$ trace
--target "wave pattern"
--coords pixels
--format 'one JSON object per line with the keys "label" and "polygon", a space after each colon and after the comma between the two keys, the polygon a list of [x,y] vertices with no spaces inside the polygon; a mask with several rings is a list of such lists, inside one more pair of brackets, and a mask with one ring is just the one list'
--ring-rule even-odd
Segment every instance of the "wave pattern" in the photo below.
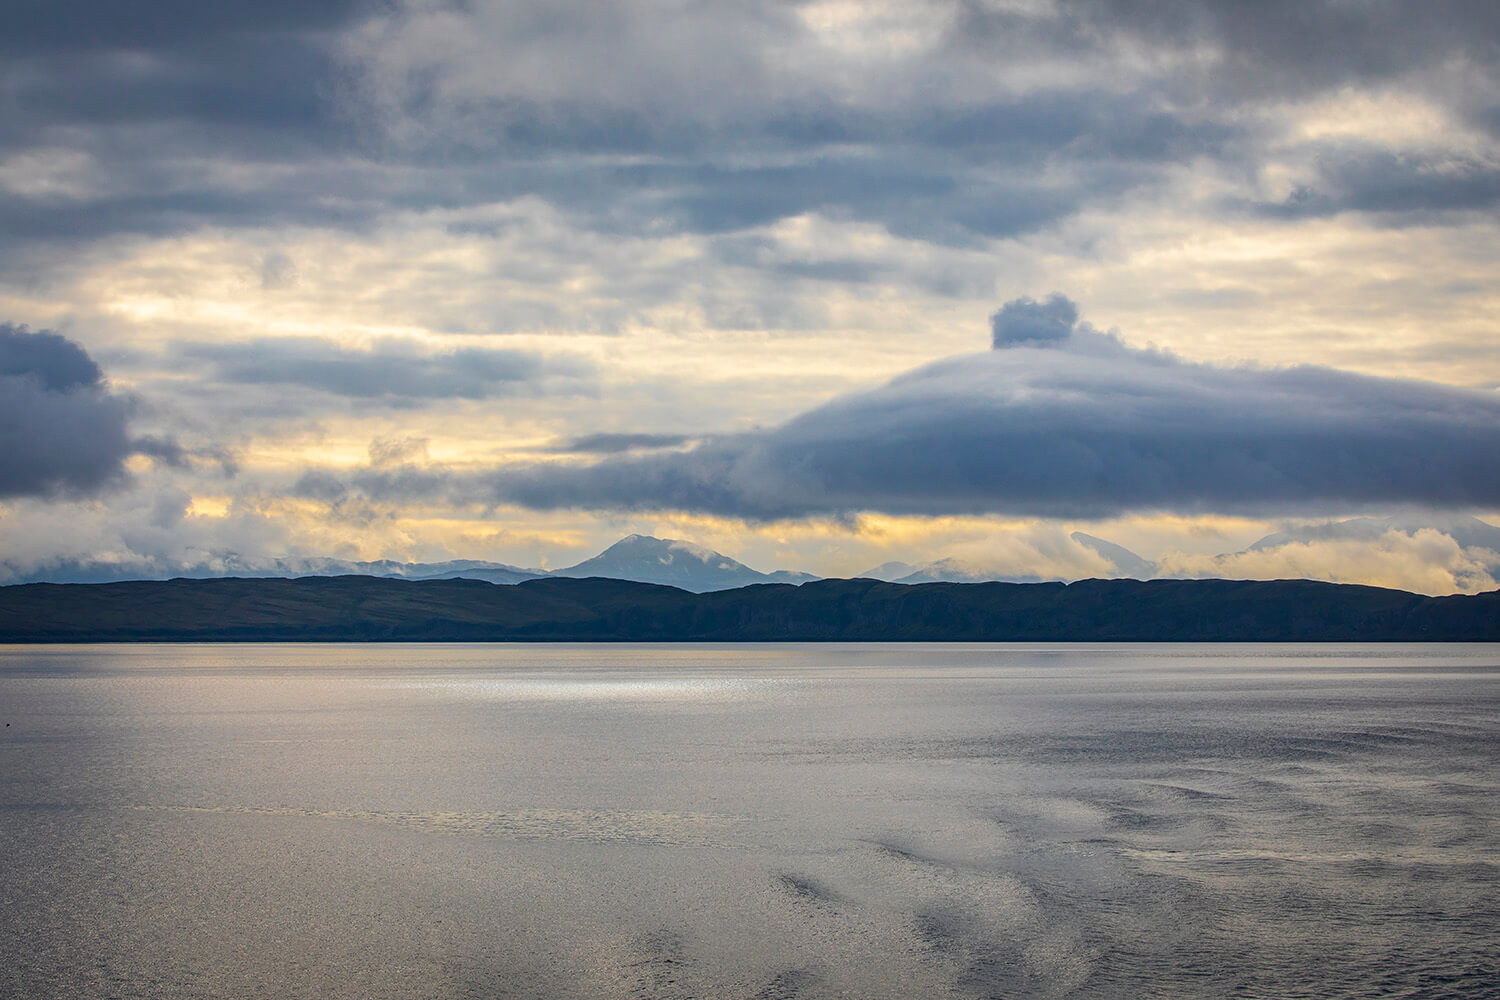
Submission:
{"label": "wave pattern", "polygon": [[421,650],[333,649],[334,672],[319,674],[312,650],[262,651],[254,664],[211,667],[213,648],[140,647],[151,670],[89,669],[85,650],[64,670],[0,670],[0,700],[11,723],[0,740],[0,926],[0,997],[613,998],[747,1000],[802,998],[1449,998],[1500,994],[1500,662],[1493,647],[1107,649],[971,647],[788,647],[768,656],[664,647],[612,650],[477,648],[425,670]]}

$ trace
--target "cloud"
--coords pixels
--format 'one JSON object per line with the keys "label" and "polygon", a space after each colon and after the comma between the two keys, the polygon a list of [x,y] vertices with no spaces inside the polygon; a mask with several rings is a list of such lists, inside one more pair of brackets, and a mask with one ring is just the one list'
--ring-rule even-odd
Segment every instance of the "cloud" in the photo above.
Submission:
{"label": "cloud", "polygon": [[955,582],[981,582],[993,580],[1012,582],[1033,582],[1113,577],[1123,575],[1107,555],[1053,524],[1037,523],[1018,528],[986,531],[982,538],[956,544],[951,550],[952,555],[925,564],[899,576],[899,582],[910,583],[945,580]]}
{"label": "cloud", "polygon": [[324,30],[339,25],[365,4],[363,0],[234,0],[206,5],[187,0],[163,0],[132,10],[101,0],[50,0],[46,3],[7,4],[0,16],[0,47],[20,53],[114,50],[159,52],[201,48],[221,38]]}
{"label": "cloud", "polygon": [[100,0],[0,4],[0,100],[8,110],[0,127],[0,227],[10,235],[9,243],[83,245],[120,233],[171,235],[213,223],[242,227],[295,222],[345,226],[367,221],[373,212],[347,167],[359,131],[337,101],[347,75],[334,50],[336,35],[359,22],[372,5],[360,0],[203,4],[173,0],[125,6]]}
{"label": "cloud", "polygon": [[684,452],[618,457],[583,466],[552,463],[496,470],[488,484],[492,500],[538,508],[693,511],[762,520],[868,512],[929,515],[1002,513],[1090,519],[1146,510],[1185,513],[1283,513],[1400,504],[1480,508],[1500,504],[1500,394],[1307,366],[1275,369],[1194,364],[1166,353],[1137,349],[1081,324],[1065,338],[1056,335],[1076,314],[1071,302],[1057,295],[1044,304],[1018,299],[996,313],[1002,331],[1022,331],[1022,340],[1002,339],[1002,350],[941,360],[871,390],[844,395],[768,431],[710,439]]}
{"label": "cloud", "polygon": [[375,467],[427,461],[430,441],[426,438],[409,436],[401,438],[386,437],[372,440],[369,447],[370,466]]}
{"label": "cloud", "polygon": [[[1431,530],[1453,539],[1456,544],[1467,550],[1481,550],[1491,553],[1500,552],[1500,528],[1471,516],[1436,516],[1429,512],[1382,517],[1363,517],[1337,521],[1290,526],[1261,538],[1249,546],[1249,551],[1267,551],[1291,544],[1302,544],[1329,541],[1374,541],[1394,532],[1412,536],[1422,531]],[[1495,567],[1500,572],[1500,562]]]}
{"label": "cloud", "polygon": [[[1266,0],[1248,5],[1240,0],[1175,0],[1145,4],[1128,0],[1060,0],[1051,23],[1052,45],[1095,51],[1105,47],[1136,45],[1166,61],[1172,54],[1191,55],[1182,79],[1219,94],[1295,95],[1358,84],[1377,85],[1436,64],[1465,65],[1480,73],[1492,73],[1500,20],[1494,5],[1470,0],[1394,0],[1378,3],[1343,3],[1326,0]],[[983,0],[963,6],[972,13],[956,25],[975,45],[1017,22]]]}
{"label": "cloud", "polygon": [[211,4],[167,0],[127,8],[104,0],[62,0],[44,3],[12,3],[0,8],[0,50],[12,70],[0,87],[25,101],[12,107],[8,132],[44,131],[60,123],[83,127],[126,123],[164,125],[189,121],[216,129],[220,138],[245,128],[263,133],[292,129],[305,142],[319,129],[337,125],[325,110],[341,73],[330,49],[333,35],[358,23],[373,5],[362,0],[312,0],[308,2],[231,2]]}
{"label": "cloud", "polygon": [[111,496],[108,503],[22,500],[15,505],[17,517],[0,518],[0,583],[43,581],[100,582],[115,580],[165,578],[177,575],[230,575],[279,569],[291,576],[296,566],[282,566],[281,560],[292,553],[290,535],[317,533],[251,500],[236,500],[221,518],[192,514],[190,494],[177,486],[143,483],[140,477],[131,487]]}
{"label": "cloud", "polygon": [[30,378],[44,391],[64,393],[79,389],[95,389],[103,383],[103,372],[79,345],[50,331],[30,332],[24,327],[0,323],[0,377],[15,378]]}
{"label": "cloud", "polygon": [[575,438],[554,449],[562,453],[589,454],[607,454],[677,447],[688,443],[693,439],[687,435],[640,433],[596,433]]}
{"label": "cloud", "polygon": [[[0,497],[71,495],[94,493],[124,480],[126,458],[139,450],[128,434],[129,403],[107,391],[100,369],[79,345],[51,331],[30,332],[24,327],[0,323]],[[154,442],[157,451],[166,445]]]}
{"label": "cloud", "polygon": [[557,358],[519,350],[471,348],[429,353],[401,340],[385,342],[368,349],[349,348],[320,338],[264,338],[235,344],[181,343],[174,350],[184,360],[207,362],[221,382],[255,385],[295,385],[349,398],[417,401],[447,399],[483,399],[542,391],[546,387],[566,392],[587,391],[593,374],[592,364],[576,358]]}
{"label": "cloud", "polygon": [[[1412,4],[1135,4],[1098,0],[1020,6],[977,3],[918,5],[896,17],[874,5],[737,3],[732,11],[690,2],[597,4],[586,0],[474,0],[470,2],[161,3],[127,13],[103,0],[73,0],[18,5],[0,14],[0,50],[18,69],[0,76],[0,97],[12,111],[0,127],[0,156],[28,162],[12,186],[0,179],[0,227],[20,241],[82,243],[125,233],[165,236],[206,227],[308,226],[365,231],[400,213],[463,209],[538,198],[588,232],[645,235],[741,233],[809,214],[876,224],[910,239],[961,247],[1048,231],[1088,210],[1174,184],[1182,167],[1243,179],[1277,158],[1269,142],[1286,118],[1285,105],[1359,83],[1376,86],[1426,71],[1421,89],[1442,107],[1481,123],[1494,118],[1494,15],[1456,0],[1431,9]],[[1262,205],[1253,191],[1229,198],[1286,221],[1339,211],[1359,194],[1336,184],[1299,203]],[[1479,176],[1416,200],[1487,202],[1491,181]],[[60,157],[79,164],[59,187],[47,165]],[[829,280],[865,281],[858,263]],[[268,268],[268,289],[289,276]]]}
{"label": "cloud", "polygon": [[996,349],[1017,345],[1041,345],[1063,341],[1072,335],[1078,319],[1078,312],[1074,302],[1055,292],[1042,304],[1027,296],[1007,303],[990,318],[992,333],[992,346]]}
{"label": "cloud", "polygon": [[1397,221],[1430,225],[1445,214],[1485,212],[1500,204],[1500,170],[1495,164],[1472,157],[1403,152],[1357,144],[1331,145],[1316,151],[1313,176],[1293,190],[1283,201],[1259,204],[1256,209],[1268,217],[1286,219],[1320,218],[1351,211],[1398,217]]}
{"label": "cloud", "polygon": [[1464,548],[1453,538],[1431,527],[1408,532],[1393,528],[1373,537],[1348,535],[1287,542],[1278,545],[1216,556],[1168,553],[1159,560],[1159,576],[1168,577],[1247,579],[1313,579],[1381,586],[1433,595],[1484,592],[1500,587],[1494,575],[1500,558],[1494,551]]}
{"label": "cloud", "polygon": [[[0,15],[0,46],[21,68],[0,79],[0,95],[16,111],[0,129],[0,155],[20,150],[82,162],[61,190],[41,163],[11,192],[0,182],[0,225],[20,239],[81,242],[126,232],[164,236],[207,226],[314,225],[337,229],[366,228],[394,212],[475,206],[535,197],[565,209],[590,231],[639,233],[742,231],[811,212],[879,223],[901,235],[953,244],[1037,232],[1098,201],[1159,181],[1151,167],[1219,153],[1244,130],[1236,121],[1182,113],[1148,81],[1140,88],[1055,86],[1020,95],[990,79],[986,66],[944,62],[929,45],[880,67],[831,52],[828,39],[780,3],[743,4],[732,14],[695,4],[487,3],[451,5],[332,2],[292,6],[235,4],[207,13],[175,3],[129,18],[107,3],[73,0]],[[914,17],[931,28],[945,21],[935,9]],[[1037,42],[1048,18],[1027,22]]]}
{"label": "cloud", "polygon": [[289,256],[279,251],[273,251],[262,258],[259,270],[261,287],[268,290],[287,288],[297,284],[297,267]]}
{"label": "cloud", "polygon": [[[1490,332],[1500,104],[1496,6],[1470,2],[971,0],[705,4],[692,0],[231,0],[225,3],[25,2],[0,9],[0,316],[89,329],[92,355],[153,406],[136,405],[127,440],[166,479],[218,499],[208,444],[230,439],[245,467],[238,490],[282,489],[289,465],[371,448],[369,472],[321,470],[302,482],[307,496],[444,498],[480,520],[513,498],[543,510],[694,511],[758,520],[889,512],[1325,510],[1328,497],[1488,495],[1483,457],[1457,474],[1459,431],[1400,409],[1415,385],[1360,383],[1326,371],[1207,368],[1129,348],[1086,325],[1063,297],[1014,302],[991,319],[996,354],[950,361],[876,388],[891,373],[981,345],[983,316],[1022,289],[1087,288],[1100,313],[1193,358],[1292,358],[1476,384],[1497,381]],[[483,454],[535,458],[482,475],[444,459]],[[1368,483],[1339,466],[1360,461],[1376,450]],[[787,422],[838,389],[870,386]],[[84,385],[39,399],[91,399]],[[1243,427],[1210,409],[1221,396]],[[430,457],[403,441],[430,437]],[[706,437],[704,429],[770,429]]]}

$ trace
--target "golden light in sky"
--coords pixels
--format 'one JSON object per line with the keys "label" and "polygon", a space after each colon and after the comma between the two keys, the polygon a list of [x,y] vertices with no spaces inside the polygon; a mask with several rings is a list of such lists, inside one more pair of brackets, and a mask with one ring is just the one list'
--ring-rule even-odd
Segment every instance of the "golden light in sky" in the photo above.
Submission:
{"label": "golden light in sky", "polygon": [[[1164,574],[1322,576],[1439,592],[1492,588],[1500,559],[1461,526],[1500,513],[1500,473],[1462,443],[1497,436],[1500,95],[1490,22],[1404,6],[1307,5],[1298,16],[1213,2],[1167,20],[1131,5],[887,3],[748,4],[714,12],[690,5],[313,3],[306,11],[228,12],[182,28],[148,11],[115,38],[14,24],[0,90],[14,113],[0,145],[0,318],[13,445],[0,495],[1,580],[186,573],[226,566],[293,570],[313,559],[478,560],[551,568],[579,561],[628,532],[689,538],[760,568],[846,576],[885,562],[961,562],[980,574],[1044,580],[1124,571],[1075,531],[1129,548]],[[997,309],[1058,293],[1076,306],[1079,335],[1119,345],[1115,374],[1100,360],[1068,423],[1061,356],[1035,352],[1045,387],[1023,367],[975,362],[1010,383],[950,379],[919,400],[901,395],[930,365],[987,350]],[[1106,504],[1108,476],[1079,474],[1077,500],[1049,504],[996,472],[1114,461],[1124,447],[1166,482],[1200,482],[1209,453],[1269,463],[1240,502],[1215,489]],[[1398,487],[1413,466],[1368,445],[1370,426],[1338,428],[1309,394],[1289,412],[1275,402],[1297,366],[1328,370],[1338,392],[1399,395],[1402,411],[1336,398],[1413,445],[1431,482]],[[912,407],[913,453],[949,456],[953,483],[992,483],[960,504],[900,479],[915,467],[871,464],[907,424],[860,401]],[[1209,427],[1222,379],[1237,380],[1259,441],[1206,437],[1168,447],[1174,429]],[[1312,437],[1363,469],[1313,488],[1282,460],[1291,441]],[[99,381],[37,388],[54,347],[53,331],[99,367]],[[1150,356],[1174,363],[1171,426],[1144,420]],[[1008,426],[1051,428],[1007,443],[931,417],[941,407]],[[1383,523],[1285,540],[1251,554],[1257,538],[1362,517]],[[1104,445],[1092,431],[1139,420],[1155,435]],[[56,409],[57,443],[24,429],[44,407]],[[880,441],[828,423],[844,414],[882,428]],[[837,432],[837,461],[812,449]],[[283,40],[276,61],[260,47],[268,32]]]}

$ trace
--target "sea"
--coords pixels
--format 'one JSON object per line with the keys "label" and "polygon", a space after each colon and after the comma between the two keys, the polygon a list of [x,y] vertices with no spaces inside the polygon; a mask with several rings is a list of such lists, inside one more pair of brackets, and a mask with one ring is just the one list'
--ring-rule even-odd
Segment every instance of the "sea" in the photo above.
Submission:
{"label": "sea", "polygon": [[707,645],[146,644],[0,648],[0,998],[652,998],[1389,998],[1500,997],[1500,645],[803,644]]}

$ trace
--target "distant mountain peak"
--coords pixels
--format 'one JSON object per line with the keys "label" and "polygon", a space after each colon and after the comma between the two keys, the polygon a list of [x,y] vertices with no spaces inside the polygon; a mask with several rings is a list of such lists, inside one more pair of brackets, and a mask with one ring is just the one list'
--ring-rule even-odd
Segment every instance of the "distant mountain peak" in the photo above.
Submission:
{"label": "distant mountain peak", "polygon": [[730,568],[743,565],[732,559],[698,544],[679,539],[659,538],[647,535],[631,534],[612,544],[594,558],[599,559],[609,555],[656,558],[664,565],[671,565],[680,554],[702,563],[716,562],[721,568]]}
{"label": "distant mountain peak", "polygon": [[734,559],[695,543],[679,539],[665,539],[647,535],[631,534],[619,540],[594,557],[572,566],[553,571],[551,575],[565,577],[599,577],[672,586],[695,592],[703,592],[737,588],[751,584],[776,582],[799,583],[815,578],[808,574],[779,572],[770,574],[757,571]]}
{"label": "distant mountain peak", "polygon": [[1141,557],[1125,547],[1101,538],[1076,530],[1070,536],[1072,540],[1089,549],[1112,564],[1115,568],[1127,577],[1142,580],[1153,578],[1158,571],[1157,564]]}
{"label": "distant mountain peak", "polygon": [[971,561],[952,557],[946,557],[924,564],[908,574],[891,581],[903,584],[914,584],[940,582],[957,583],[977,583],[1003,580],[1010,582],[1036,582],[1042,578],[1034,574],[1022,575],[997,573]]}
{"label": "distant mountain peak", "polygon": [[878,566],[857,574],[857,578],[880,580],[886,582],[892,582],[917,572],[919,567],[912,564],[900,561],[889,561]]}

